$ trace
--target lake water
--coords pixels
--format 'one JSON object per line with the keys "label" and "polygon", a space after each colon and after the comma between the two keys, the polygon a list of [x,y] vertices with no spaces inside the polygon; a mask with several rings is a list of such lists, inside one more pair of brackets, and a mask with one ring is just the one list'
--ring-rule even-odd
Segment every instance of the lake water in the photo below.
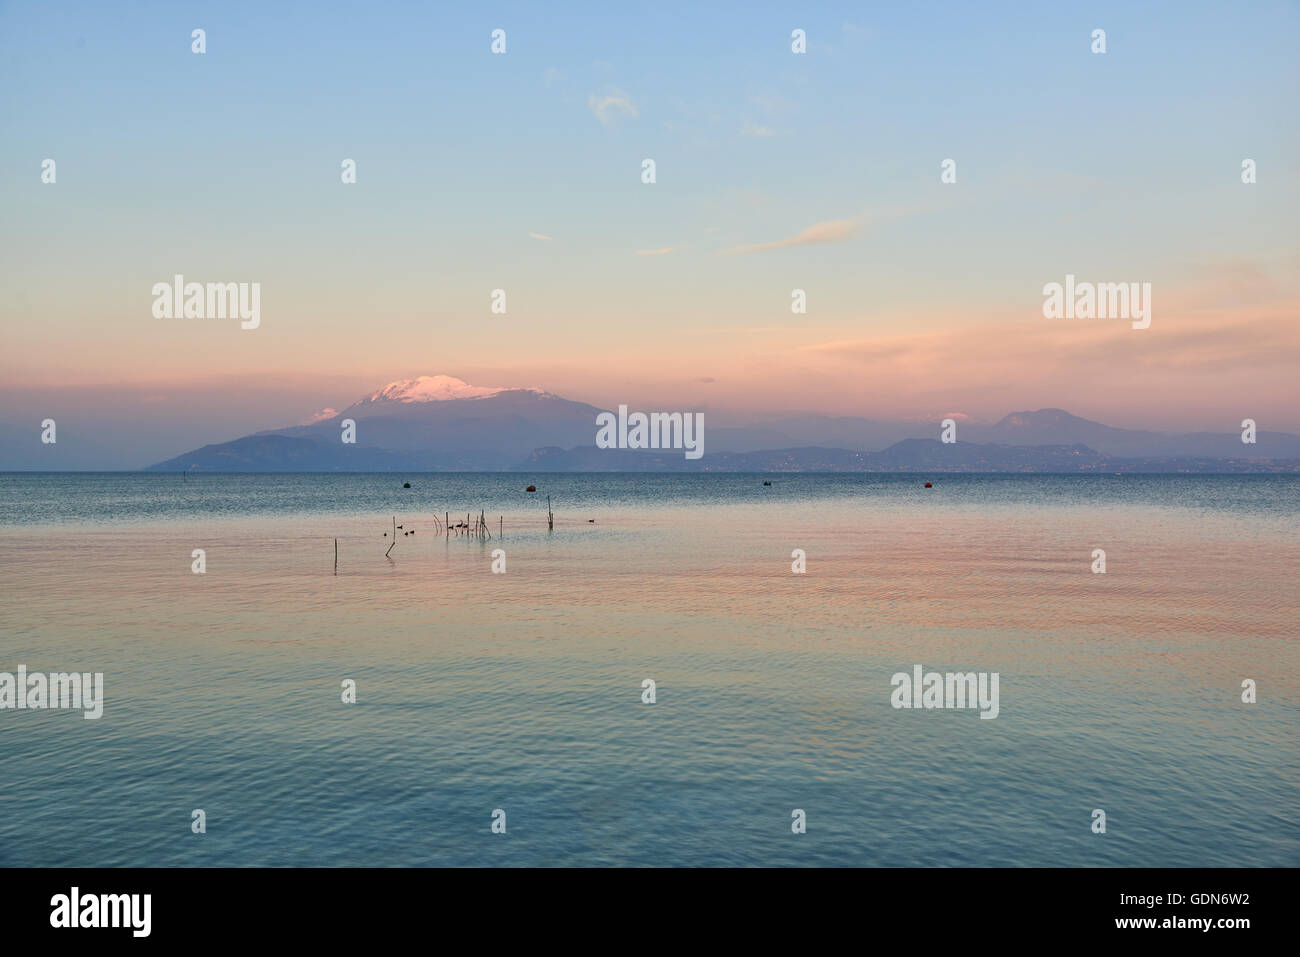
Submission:
{"label": "lake water", "polygon": [[[69,710],[0,710],[0,865],[757,865],[1220,866],[1300,864],[1300,657],[1297,653],[1300,479],[1284,476],[800,475],[214,475],[0,474],[0,670],[104,672],[104,712],[98,721]],[[891,677],[920,663],[926,671],[999,673],[1000,711],[893,709]],[[438,535],[433,516],[484,511],[492,540]],[[191,833],[191,810],[206,811],[207,833]],[[1245,678],[1258,682],[1258,703],[1241,702]],[[791,833],[792,810],[806,812],[807,833]],[[1091,832],[1093,809],[1106,811],[1107,833]],[[343,680],[356,681],[357,703],[340,701]],[[806,552],[806,574],[792,574],[792,550]],[[1106,574],[1091,572],[1095,548],[1106,550]],[[506,811],[506,834],[492,833],[493,810]],[[205,550],[206,573],[192,573],[193,549]],[[641,703],[645,678],[656,681],[656,702]],[[491,572],[495,548],[505,550],[506,573]],[[546,529],[546,494],[555,507],[555,530]]]}

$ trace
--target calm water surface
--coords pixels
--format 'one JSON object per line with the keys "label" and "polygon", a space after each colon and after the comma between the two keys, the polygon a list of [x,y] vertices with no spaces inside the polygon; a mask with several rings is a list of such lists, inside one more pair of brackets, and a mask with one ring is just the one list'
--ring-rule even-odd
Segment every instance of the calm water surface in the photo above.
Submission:
{"label": "calm water surface", "polygon": [[[107,690],[103,718],[87,722],[77,712],[0,710],[0,865],[1300,865],[1300,657],[1296,651],[1300,479],[1276,476],[935,476],[819,475],[202,475],[0,474],[0,671],[103,671]],[[928,670],[999,672],[1001,712],[892,710],[890,676],[920,663]],[[486,511],[495,537],[487,543],[435,535],[433,514]],[[1258,704],[1240,703],[1242,678],[1258,681]],[[507,835],[490,833],[492,809],[507,810]],[[1090,833],[1092,809],[1106,809],[1108,834]],[[808,833],[791,834],[791,809],[807,811]],[[357,680],[358,704],[340,703],[343,679]],[[193,808],[207,811],[208,833],[189,832]],[[1107,574],[1091,574],[1092,549],[1106,549]],[[506,550],[507,574],[491,574],[492,549]],[[642,679],[657,681],[657,703],[641,704]],[[794,548],[807,551],[807,574],[790,573]],[[191,574],[193,549],[206,550],[206,574]],[[393,517],[407,529],[386,560]],[[557,512],[554,532],[546,530],[546,494]]]}

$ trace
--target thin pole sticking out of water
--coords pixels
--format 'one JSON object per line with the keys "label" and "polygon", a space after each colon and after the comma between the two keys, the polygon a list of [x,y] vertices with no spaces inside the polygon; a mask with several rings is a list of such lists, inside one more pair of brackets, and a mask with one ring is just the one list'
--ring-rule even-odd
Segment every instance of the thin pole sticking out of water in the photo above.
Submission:
{"label": "thin pole sticking out of water", "polygon": [[548,530],[553,530],[553,513],[551,509],[551,499],[549,495],[547,496],[548,506]]}
{"label": "thin pole sticking out of water", "polygon": [[337,537],[334,540],[334,574],[337,575],[338,553]]}

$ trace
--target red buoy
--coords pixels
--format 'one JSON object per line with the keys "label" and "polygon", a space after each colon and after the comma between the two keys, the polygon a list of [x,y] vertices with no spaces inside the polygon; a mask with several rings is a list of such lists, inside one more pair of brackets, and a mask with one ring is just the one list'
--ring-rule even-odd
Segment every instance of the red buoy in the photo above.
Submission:
{"label": "red buoy", "polygon": [[932,483],[928,482],[925,483],[925,488],[930,488],[932,487]]}
{"label": "red buoy", "polygon": [[527,492],[535,492],[537,488],[533,485],[529,485],[526,489]]}

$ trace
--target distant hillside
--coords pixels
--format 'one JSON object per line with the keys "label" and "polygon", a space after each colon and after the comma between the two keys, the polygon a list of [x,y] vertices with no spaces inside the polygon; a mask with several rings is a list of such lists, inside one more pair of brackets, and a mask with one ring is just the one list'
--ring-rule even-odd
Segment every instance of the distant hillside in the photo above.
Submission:
{"label": "distant hillside", "polygon": [[[884,423],[862,418],[807,416],[736,428],[705,429],[704,458],[686,461],[680,452],[596,449],[595,442],[597,407],[532,388],[475,386],[453,377],[440,375],[395,381],[339,411],[322,409],[309,423],[250,435],[228,442],[203,446],[148,467],[154,471],[498,471],[522,469],[560,471],[1040,471],[1288,471],[1287,461],[1300,459],[1300,436],[1260,431],[1255,446],[1241,444],[1239,432],[1175,435],[1117,428],[1083,419],[1058,408],[1012,413],[993,425],[958,423],[958,443],[945,445],[938,441],[939,423]],[[344,420],[355,422],[355,445],[341,442]]]}
{"label": "distant hillside", "polygon": [[969,441],[1012,445],[1081,444],[1108,455],[1128,457],[1197,458],[1213,457],[1240,458],[1300,458],[1300,437],[1281,432],[1259,431],[1254,446],[1242,444],[1239,430],[1215,434],[1206,432],[1173,434],[1116,428],[1078,417],[1059,409],[1044,409],[1033,412],[1018,412],[1009,414],[993,426],[959,425],[958,436]]}
{"label": "distant hillside", "polygon": [[908,439],[879,452],[861,452],[842,449],[800,448],[743,453],[726,452],[707,454],[698,460],[686,460],[680,452],[618,450],[584,447],[567,450],[554,448],[538,449],[516,471],[649,472],[942,472],[1045,473],[1177,472],[1196,473],[1287,472],[1300,474],[1300,458],[1274,461],[1182,458],[1163,459],[1110,457],[1084,446],[1013,446],[957,442],[949,445],[933,439]]}
{"label": "distant hillside", "polygon": [[[596,408],[535,389],[484,389],[444,375],[396,382],[338,412],[327,410],[309,424],[274,430],[193,450],[148,467],[152,471],[204,470],[209,471],[268,471],[505,470],[521,462],[539,445],[573,446],[594,441]],[[342,443],[342,423],[350,418],[355,424],[355,444]]]}

